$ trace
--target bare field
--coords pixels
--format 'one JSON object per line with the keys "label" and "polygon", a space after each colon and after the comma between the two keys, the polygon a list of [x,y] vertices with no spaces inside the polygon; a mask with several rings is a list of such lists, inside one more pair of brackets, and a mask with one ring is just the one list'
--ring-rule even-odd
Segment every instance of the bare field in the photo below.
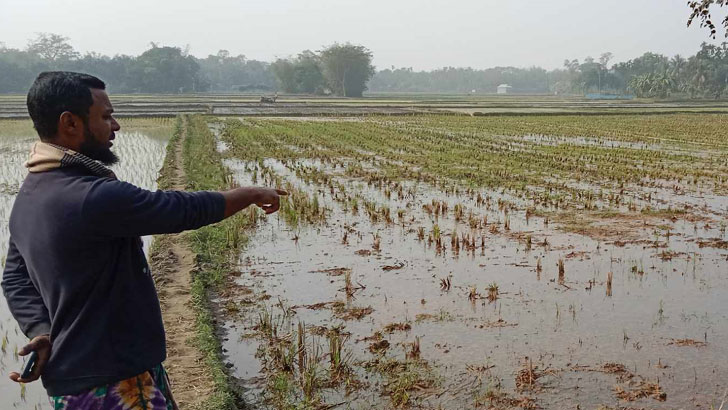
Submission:
{"label": "bare field", "polygon": [[728,285],[728,196],[728,124],[722,115],[677,114],[653,116],[472,117],[432,115],[409,117],[376,116],[343,121],[315,121],[291,119],[208,119],[235,184],[274,184],[292,193],[276,217],[254,218],[257,227],[218,301],[225,318],[224,350],[234,375],[247,390],[247,400],[262,407],[361,408],[407,407],[436,408],[718,408],[727,388],[726,344],[728,306],[723,299]]}
{"label": "bare field", "polygon": [[[427,113],[481,115],[527,114],[531,115],[578,114],[618,114],[631,113],[635,114],[678,113],[728,113],[728,103],[724,101],[678,101],[656,102],[648,99],[634,100],[589,100],[577,97],[531,96],[511,95],[507,96],[481,95],[376,94],[362,98],[345,98],[291,95],[281,95],[275,104],[260,103],[260,94],[206,94],[174,95],[115,95],[112,90],[111,100],[115,107],[117,117],[172,116],[180,114],[233,115],[258,116],[327,116],[410,115]],[[24,95],[1,95],[0,100],[0,118],[27,118]]]}

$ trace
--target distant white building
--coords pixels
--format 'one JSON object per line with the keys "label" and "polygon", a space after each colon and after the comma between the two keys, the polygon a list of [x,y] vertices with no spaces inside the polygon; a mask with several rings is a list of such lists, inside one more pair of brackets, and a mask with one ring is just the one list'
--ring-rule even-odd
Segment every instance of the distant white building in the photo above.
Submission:
{"label": "distant white building", "polygon": [[502,84],[497,87],[497,94],[509,94],[512,87],[513,86],[511,86],[507,84]]}

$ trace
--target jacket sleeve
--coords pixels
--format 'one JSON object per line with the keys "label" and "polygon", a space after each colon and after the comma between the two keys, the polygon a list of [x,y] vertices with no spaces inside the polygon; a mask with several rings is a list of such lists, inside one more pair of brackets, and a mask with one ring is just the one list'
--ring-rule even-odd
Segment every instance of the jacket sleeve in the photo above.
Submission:
{"label": "jacket sleeve", "polygon": [[102,236],[120,237],[141,236],[154,234],[175,233],[197,228],[220,221],[224,218],[225,202],[223,195],[217,192],[148,191],[122,181],[103,178],[94,182],[85,197],[82,208],[82,216],[88,223],[91,231]]}
{"label": "jacket sleeve", "polygon": [[31,280],[24,260],[14,243],[11,237],[5,266],[2,279],[2,289],[11,313],[18,323],[23,333],[31,339],[39,335],[50,333],[51,324],[48,312],[40,294]]}

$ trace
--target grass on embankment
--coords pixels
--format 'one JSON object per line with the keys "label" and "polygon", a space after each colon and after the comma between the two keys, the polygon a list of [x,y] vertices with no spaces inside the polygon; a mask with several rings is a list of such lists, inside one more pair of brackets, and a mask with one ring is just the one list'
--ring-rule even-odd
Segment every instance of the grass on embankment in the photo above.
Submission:
{"label": "grass on embankment", "polygon": [[[227,219],[219,223],[188,232],[184,237],[191,249],[196,255],[197,269],[192,279],[191,294],[196,316],[196,344],[204,355],[209,377],[213,380],[214,391],[207,400],[199,405],[199,409],[235,409],[237,400],[223,362],[220,343],[216,335],[213,307],[210,301],[210,294],[219,290],[224,283],[227,274],[231,269],[231,263],[246,239],[242,231],[249,223],[250,213],[246,212]],[[191,116],[185,121],[178,117],[174,134],[169,143],[163,168],[160,172],[159,189],[170,189],[173,183],[176,165],[175,148],[179,143],[186,126],[186,137],[182,142],[182,163],[187,177],[185,189],[193,191],[202,190],[225,190],[229,185],[229,173],[222,163],[221,158],[216,149],[214,137],[208,128],[205,119],[200,116]],[[163,248],[163,240],[154,242]]]}

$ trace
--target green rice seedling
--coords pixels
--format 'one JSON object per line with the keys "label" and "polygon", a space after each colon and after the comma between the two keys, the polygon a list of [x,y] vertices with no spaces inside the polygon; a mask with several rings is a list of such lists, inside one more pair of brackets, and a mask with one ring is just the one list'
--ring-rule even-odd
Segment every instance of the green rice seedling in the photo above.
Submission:
{"label": "green rice seedling", "polygon": [[381,250],[381,238],[378,232],[371,235],[373,235],[373,240],[372,249],[377,252],[380,252]]}
{"label": "green rice seedling", "polygon": [[462,220],[463,219],[464,211],[464,207],[463,205],[459,203],[454,206],[454,216],[456,221],[458,222]]}
{"label": "green rice seedling", "polygon": [[612,296],[612,282],[613,274],[611,271],[607,273],[606,290],[606,295],[608,296]]}
{"label": "green rice seedling", "polygon": [[299,214],[296,210],[294,205],[292,201],[286,197],[281,197],[280,213],[284,218],[290,226],[294,227],[298,226],[299,222]]}
{"label": "green rice seedling", "polygon": [[484,203],[485,202],[483,197],[482,197],[481,193],[478,193],[476,198],[476,202],[477,206],[482,206]]}
{"label": "green rice seedling", "polygon": [[357,288],[354,287],[351,277],[351,270],[347,270],[345,273],[344,277],[345,281],[345,285],[344,289],[347,296],[347,298],[349,298],[353,297],[356,292]]}
{"label": "green rice seedling", "polygon": [[642,276],[645,273],[643,267],[642,269],[641,262],[639,266],[635,263],[631,266],[630,270],[633,274]]}
{"label": "green rice seedling", "polygon": [[480,220],[471,212],[468,219],[468,223],[469,227],[473,230],[478,229],[480,226]]}
{"label": "green rice seedling", "polygon": [[434,214],[435,216],[439,216],[441,212],[441,209],[440,202],[434,199],[433,199],[430,205],[426,204],[422,207],[430,214]]}
{"label": "green rice seedling", "polygon": [[301,388],[305,399],[310,402],[315,402],[317,399],[316,395],[323,381],[320,379],[318,370],[319,366],[318,360],[319,356],[319,345],[313,340],[310,358],[307,362],[305,367],[302,369],[301,380]]}
{"label": "green rice seedling", "polygon": [[472,286],[469,291],[468,295],[468,299],[472,302],[475,302],[480,296],[477,292],[477,288],[474,286]]}
{"label": "green rice seedling", "polygon": [[350,371],[351,353],[346,353],[344,347],[348,336],[344,336],[338,331],[331,331],[328,333],[329,343],[329,352],[330,364],[331,380],[337,380]]}
{"label": "green rice seedling", "polygon": [[297,339],[297,352],[298,366],[299,372],[303,372],[307,365],[306,337],[305,324],[299,320],[298,324]]}
{"label": "green rice seedling", "polygon": [[409,351],[407,353],[407,358],[413,360],[419,360],[420,358],[421,353],[420,340],[419,336],[416,336],[414,341],[411,343]]}
{"label": "green rice seedling", "polygon": [[434,223],[432,232],[433,238],[435,241],[439,241],[440,237],[441,234],[440,229],[438,224],[435,224]]}
{"label": "green rice seedling", "polygon": [[487,287],[488,294],[487,299],[488,297],[489,302],[493,302],[498,299],[499,293],[499,286],[494,282]]}
{"label": "green rice seedling", "polygon": [[321,207],[320,207],[318,195],[313,195],[313,199],[311,203],[312,211],[312,215],[317,215],[321,214]]}
{"label": "green rice seedling", "polygon": [[[408,359],[404,361],[389,358],[385,358],[380,360],[368,362],[366,366],[369,370],[378,372],[385,380],[383,387],[383,394],[389,396],[393,407],[400,408],[410,407],[415,404],[418,397],[418,392],[427,391],[437,386],[440,382],[439,378],[435,375],[430,367],[423,361],[419,359]],[[415,341],[418,345],[420,341]]]}
{"label": "green rice seedling", "polygon": [[258,221],[260,217],[260,213],[258,207],[249,207],[248,215],[247,216],[247,220],[244,218],[246,214],[242,213],[234,220],[234,224],[238,230],[249,227],[256,226]]}
{"label": "green rice seedling", "polygon": [[441,290],[448,291],[450,290],[452,284],[450,275],[446,277],[440,279],[440,286]]}
{"label": "green rice seedling", "polygon": [[417,234],[418,240],[422,241],[423,239],[424,241],[425,232],[424,227],[418,227]]}
{"label": "green rice seedling", "polygon": [[438,311],[437,320],[443,322],[448,321],[452,321],[454,320],[454,316],[449,312],[443,308],[442,308]]}
{"label": "green rice seedling", "polygon": [[294,348],[293,344],[287,343],[279,343],[273,346],[271,354],[274,363],[276,363],[277,368],[286,373],[293,373],[295,366],[296,349]]}
{"label": "green rice seedling", "polygon": [[393,218],[392,220],[390,208],[385,206],[386,207],[382,207],[380,211],[384,220],[387,224],[392,224],[393,222]]}
{"label": "green rice seedling", "polygon": [[665,318],[663,300],[659,300],[659,306],[657,314],[656,322],[653,325],[653,327],[660,324],[664,323]]}
{"label": "green rice seedling", "polygon": [[264,306],[261,311],[258,315],[258,322],[256,330],[268,338],[275,338],[277,334],[277,326],[272,315],[272,307],[270,310]]}
{"label": "green rice seedling", "polygon": [[432,215],[433,213],[433,208],[432,206],[428,204],[424,204],[423,207],[423,208],[428,215]]}
{"label": "green rice seedling", "polygon": [[569,312],[571,313],[572,317],[572,321],[575,322],[576,322],[576,307],[574,304],[570,304],[569,307]]}
{"label": "green rice seedling", "polygon": [[405,210],[403,209],[398,209],[397,211],[397,215],[400,221],[404,221],[405,217]]}

